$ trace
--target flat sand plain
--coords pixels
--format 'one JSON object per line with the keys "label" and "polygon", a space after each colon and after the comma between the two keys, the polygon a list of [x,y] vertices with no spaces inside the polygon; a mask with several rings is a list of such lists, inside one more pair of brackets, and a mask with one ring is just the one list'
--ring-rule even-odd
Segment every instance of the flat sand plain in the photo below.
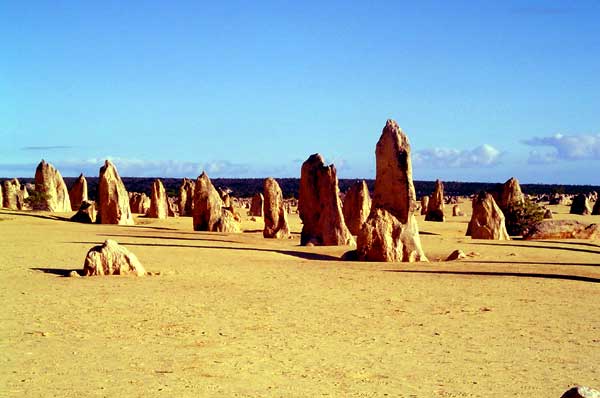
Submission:
{"label": "flat sand plain", "polygon": [[[10,397],[400,397],[558,397],[574,383],[600,387],[600,241],[479,241],[464,237],[469,217],[449,217],[445,223],[419,221],[424,249],[431,262],[418,264],[342,262],[338,258],[352,247],[299,247],[300,220],[296,214],[289,216],[295,239],[278,241],[262,239],[262,220],[252,221],[244,215],[243,234],[193,232],[191,217],[157,220],[136,217],[137,226],[84,225],[62,220],[70,214],[1,211],[0,216],[0,299],[2,303],[0,335],[0,395]],[[160,276],[65,278],[70,270],[81,269],[87,250],[109,238],[114,239],[134,252],[149,271],[160,272]],[[480,254],[459,262],[440,261],[456,248]],[[600,216],[570,216],[565,206],[551,206],[557,217],[599,222]]]}

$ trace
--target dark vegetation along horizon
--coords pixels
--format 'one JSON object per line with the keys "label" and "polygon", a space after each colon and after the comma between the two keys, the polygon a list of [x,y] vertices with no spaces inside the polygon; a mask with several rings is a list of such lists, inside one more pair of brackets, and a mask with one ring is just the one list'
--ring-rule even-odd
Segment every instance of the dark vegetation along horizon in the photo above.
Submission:
{"label": "dark vegetation along horizon", "polygon": [[[230,191],[233,197],[252,197],[255,193],[263,191],[264,178],[214,178],[210,179],[216,187]],[[588,193],[594,191],[600,192],[600,186],[594,185],[541,184],[540,184],[521,184],[522,192],[531,195],[552,194],[556,193],[565,194]],[[468,196],[484,190],[491,192],[499,189],[501,183],[444,181],[444,195],[449,196]],[[121,177],[128,192],[138,192],[150,194],[152,183],[158,177]],[[298,198],[300,178],[277,178],[285,198]],[[435,181],[414,181],[417,198],[431,194],[434,189]],[[179,187],[183,178],[160,178],[163,183],[169,196],[177,196]],[[88,192],[90,199],[95,200],[98,177],[86,177],[88,185]],[[339,187],[341,192],[345,192],[350,186],[361,179],[339,179]],[[70,189],[78,177],[64,177],[65,182]],[[375,179],[365,179],[370,191],[374,191]],[[20,183],[34,183],[34,178],[19,178]]]}

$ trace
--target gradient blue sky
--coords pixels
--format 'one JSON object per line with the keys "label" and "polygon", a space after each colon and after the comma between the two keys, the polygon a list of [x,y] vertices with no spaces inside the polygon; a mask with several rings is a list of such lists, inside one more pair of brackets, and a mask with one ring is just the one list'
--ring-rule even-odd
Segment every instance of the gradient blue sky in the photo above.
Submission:
{"label": "gradient blue sky", "polygon": [[600,1],[540,1],[300,2],[102,1],[0,1],[0,176],[32,176],[41,157],[58,166],[64,176],[96,175],[104,158],[113,158],[122,176],[196,176],[205,168],[212,177],[299,177],[300,163],[316,151],[337,166],[339,178],[374,177],[374,146],[388,117],[397,120],[412,141],[414,178],[472,181],[503,181],[513,176],[530,183],[600,184],[597,171],[600,163]]}

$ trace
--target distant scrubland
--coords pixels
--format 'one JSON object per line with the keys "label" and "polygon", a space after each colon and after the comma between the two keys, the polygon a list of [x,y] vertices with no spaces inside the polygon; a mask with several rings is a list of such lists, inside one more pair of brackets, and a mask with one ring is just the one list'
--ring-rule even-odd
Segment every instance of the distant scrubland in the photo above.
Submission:
{"label": "distant scrubland", "polygon": [[[262,192],[264,178],[210,178],[215,186],[224,189],[230,189],[234,197],[250,197],[257,192]],[[540,194],[563,193],[567,194],[588,193],[592,191],[600,192],[600,185],[573,185],[551,184],[520,184],[524,194],[536,195]],[[501,184],[494,183],[443,181],[446,196],[467,196],[483,190],[489,191],[497,189]],[[151,190],[151,186],[156,177],[122,177],[123,181],[128,191],[133,192],[143,192],[149,195]],[[277,178],[285,198],[298,197],[300,178]],[[434,188],[435,181],[414,181],[417,197],[431,194]],[[181,182],[182,178],[161,178],[169,196],[175,196]],[[90,199],[95,199],[98,178],[86,176]],[[344,192],[356,181],[361,179],[339,179],[340,192]],[[70,188],[77,178],[73,177],[64,177],[66,184]],[[33,183],[33,178],[18,178],[23,183]],[[371,192],[374,188],[374,180],[366,180]]]}

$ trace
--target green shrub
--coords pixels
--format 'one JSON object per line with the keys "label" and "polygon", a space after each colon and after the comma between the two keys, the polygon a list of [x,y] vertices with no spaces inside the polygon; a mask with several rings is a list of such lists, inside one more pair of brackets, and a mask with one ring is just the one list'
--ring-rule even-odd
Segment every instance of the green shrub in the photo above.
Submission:
{"label": "green shrub", "polygon": [[535,225],[539,223],[543,220],[544,210],[537,204],[526,198],[524,202],[519,204],[514,204],[504,211],[506,228],[510,236],[521,236],[525,234]]}
{"label": "green shrub", "polygon": [[49,200],[49,196],[46,192],[38,191],[32,191],[27,199],[25,199],[25,203],[29,205],[33,210],[47,210],[46,205],[48,198]]}

